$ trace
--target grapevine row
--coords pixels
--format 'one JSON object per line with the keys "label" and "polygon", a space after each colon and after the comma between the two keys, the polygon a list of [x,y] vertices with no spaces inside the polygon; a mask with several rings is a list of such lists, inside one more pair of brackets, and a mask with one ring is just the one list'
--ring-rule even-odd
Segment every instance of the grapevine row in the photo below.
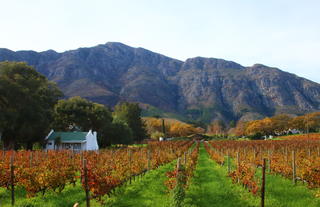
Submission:
{"label": "grapevine row", "polygon": [[309,188],[320,188],[320,140],[316,138],[299,140],[291,137],[290,140],[262,141],[214,141],[209,144],[215,149],[212,158],[219,162],[224,159],[224,156],[229,156],[235,160],[237,169],[229,174],[236,182],[241,181],[249,190],[255,194],[258,190],[258,182],[255,177],[256,167],[261,167],[263,162],[263,158],[267,159],[268,173],[279,174],[287,178],[293,179],[294,184],[299,180],[305,182]]}
{"label": "grapevine row", "polygon": [[[104,195],[109,194],[115,187],[119,186],[128,181],[133,177],[144,173],[148,170],[154,169],[175,159],[180,156],[189,149],[193,142],[187,141],[179,141],[177,142],[151,142],[148,147],[136,148],[128,148],[113,150],[104,150],[93,152],[74,153],[71,151],[10,151],[0,151],[0,187],[11,189],[12,185],[21,187],[26,190],[27,197],[35,196],[39,193],[45,194],[48,191],[56,191],[61,192],[67,184],[74,184],[80,179],[83,187],[91,192],[91,197],[99,199]],[[13,169],[13,184],[10,171]],[[13,164],[14,168],[10,168]]]}

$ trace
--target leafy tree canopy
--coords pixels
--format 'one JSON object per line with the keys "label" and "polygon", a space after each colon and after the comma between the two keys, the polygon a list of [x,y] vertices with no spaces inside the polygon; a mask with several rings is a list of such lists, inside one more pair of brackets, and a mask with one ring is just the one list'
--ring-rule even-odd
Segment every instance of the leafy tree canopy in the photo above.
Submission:
{"label": "leafy tree canopy", "polygon": [[0,130],[4,144],[7,148],[13,148],[18,146],[16,145],[24,145],[28,148],[31,148],[34,142],[41,141],[47,132],[53,117],[52,116],[53,107],[62,95],[61,91],[57,87],[53,82],[48,81],[46,77],[37,72],[34,68],[22,62],[0,62],[0,129]]}
{"label": "leafy tree canopy", "polygon": [[117,104],[115,107],[114,112],[113,114],[115,119],[121,120],[124,122],[131,128],[134,142],[135,141],[141,141],[146,138],[147,138],[147,133],[144,122],[141,118],[141,109],[138,104],[139,103],[134,103],[122,102],[124,103]]}
{"label": "leafy tree canopy", "polygon": [[132,144],[133,142],[133,133],[131,129],[128,125],[128,124],[123,121],[118,119],[114,119],[112,123],[111,129],[108,133],[108,137],[110,141],[111,144]]}
{"label": "leafy tree canopy", "polygon": [[108,137],[108,133],[111,127],[112,118],[110,110],[103,105],[92,102],[80,97],[73,97],[66,100],[59,100],[54,109],[54,117],[53,128],[57,130],[67,131],[71,131],[75,129],[75,128],[80,130],[85,131],[93,130],[98,132],[98,138],[99,144],[102,148],[106,145]]}

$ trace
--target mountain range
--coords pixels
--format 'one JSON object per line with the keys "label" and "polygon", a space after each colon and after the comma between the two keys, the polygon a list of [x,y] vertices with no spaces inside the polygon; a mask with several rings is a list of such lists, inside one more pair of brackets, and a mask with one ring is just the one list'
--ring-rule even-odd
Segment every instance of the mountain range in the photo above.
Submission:
{"label": "mountain range", "polygon": [[115,42],[110,42],[93,47],[71,50],[60,53],[50,50],[42,52],[28,51],[12,51],[8,49],[0,49],[0,61],[23,61],[33,66],[50,80],[56,82],[66,97],[79,96],[112,107],[120,101],[140,102],[145,115],[156,115],[207,122],[217,119],[226,121],[251,120],[282,113],[299,115],[308,112],[320,110],[320,84],[281,70],[276,68],[258,64],[246,67],[234,62],[221,59],[198,57],[190,58],[184,61],[177,60],[142,48],[136,48]]}

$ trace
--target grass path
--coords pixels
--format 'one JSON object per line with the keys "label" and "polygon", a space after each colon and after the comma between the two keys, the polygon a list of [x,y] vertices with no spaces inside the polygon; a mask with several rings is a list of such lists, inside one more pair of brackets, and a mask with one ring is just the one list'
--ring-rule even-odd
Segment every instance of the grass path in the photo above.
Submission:
{"label": "grass path", "polygon": [[258,200],[239,185],[234,185],[230,179],[226,177],[227,173],[225,168],[220,166],[211,160],[208,155],[202,144],[201,144],[199,153],[199,157],[198,164],[190,185],[186,193],[185,206],[202,207],[234,207],[238,206],[244,207],[257,206]]}
{"label": "grass path", "polygon": [[[217,206],[226,207],[247,207],[260,206],[260,200],[259,196],[253,196],[245,189],[240,185],[232,183],[230,178],[227,177],[227,166],[220,166],[210,159],[202,144],[200,150],[200,154],[197,169],[196,167],[195,175],[187,192],[185,201],[187,206],[198,207],[213,207]],[[320,207],[320,198],[315,198],[314,194],[316,190],[311,190],[301,184],[295,185],[294,186],[290,180],[277,175],[266,174],[266,192],[265,203],[266,207]],[[257,176],[261,178],[261,170],[258,170]]]}

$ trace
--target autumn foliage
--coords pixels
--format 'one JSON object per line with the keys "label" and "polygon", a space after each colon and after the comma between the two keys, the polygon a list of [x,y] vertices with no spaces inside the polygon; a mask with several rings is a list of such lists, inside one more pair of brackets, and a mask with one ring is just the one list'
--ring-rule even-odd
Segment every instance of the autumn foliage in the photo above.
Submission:
{"label": "autumn foliage", "polygon": [[290,133],[291,130],[295,130],[306,133],[309,132],[315,132],[320,130],[320,112],[317,112],[295,117],[288,115],[284,114],[280,114],[272,117],[267,117],[263,119],[259,120],[248,121],[248,122],[239,121],[236,126],[232,131],[236,136],[245,136],[262,135],[260,136],[267,135],[284,135]]}
{"label": "autumn foliage", "polygon": [[[255,195],[256,195],[259,190],[259,183],[257,179],[256,177],[255,179],[255,168],[253,168],[251,164],[244,160],[238,163],[237,164],[236,169],[229,173],[229,175],[232,179],[233,183],[241,183],[251,192]],[[223,151],[218,148],[215,148],[215,145],[211,143],[212,144],[206,143],[204,145],[206,150],[210,156],[212,160],[216,161],[218,164],[223,165],[225,164],[225,159]]]}
{"label": "autumn foliage", "polygon": [[183,155],[190,147],[194,143],[191,141],[179,141],[175,142],[151,142],[148,147],[134,148],[126,148],[110,150],[90,151],[75,154],[71,151],[50,151],[46,152],[38,151],[0,151],[0,187],[10,189],[10,160],[12,156],[14,160],[14,185],[21,187],[26,190],[28,197],[36,196],[39,193],[44,194],[49,191],[56,191],[60,192],[69,184],[75,184],[78,179],[80,179],[84,188],[86,187],[85,178],[85,171],[86,171],[88,188],[91,193],[91,197],[101,200],[102,196],[110,194],[114,188],[121,185],[136,176],[146,172],[148,170],[154,169],[175,159]]}
{"label": "autumn foliage", "polygon": [[21,151],[17,152],[11,151],[6,152],[2,151],[0,161],[0,187],[4,187],[9,188],[10,180],[10,159],[12,155],[14,158],[14,164],[15,184],[22,187],[26,190],[28,198],[34,196],[39,192],[43,194],[49,190],[55,191],[57,190],[61,192],[67,184],[76,182],[76,175],[79,168],[76,162],[76,160],[70,152],[66,151],[53,152],[27,151]]}
{"label": "autumn foliage", "polygon": [[[176,186],[177,182],[177,177],[178,173],[182,173],[184,178],[185,178],[184,183],[185,183],[184,188],[186,188],[189,180],[192,178],[194,170],[196,166],[198,158],[199,149],[200,143],[198,142],[191,152],[191,148],[185,155],[181,157],[182,159],[180,163],[179,164],[180,169],[178,169],[178,166],[174,166],[176,167],[171,171],[167,172],[166,175],[168,178],[165,182],[165,184],[169,190],[173,190]],[[177,171],[181,170],[180,171],[180,172]]]}
{"label": "autumn foliage", "polygon": [[241,183],[246,187],[254,194],[258,193],[260,188],[258,179],[255,175],[256,168],[262,166],[263,160],[265,157],[267,160],[267,173],[279,174],[287,178],[306,183],[309,188],[320,188],[320,150],[319,135],[312,135],[309,139],[306,137],[302,139],[292,136],[289,140],[266,141],[214,141],[210,142],[210,146],[206,143],[206,148],[212,159],[216,160],[218,163],[222,163],[223,157],[228,155],[235,160],[235,168],[229,175],[235,183]]}
{"label": "autumn foliage", "polygon": [[[149,117],[144,118],[147,127],[148,133],[152,135],[154,133],[159,132],[163,133],[164,130],[165,132],[164,136],[169,137],[183,137],[188,136],[193,134],[202,133],[204,132],[204,129],[197,127],[194,126],[174,119],[165,119]],[[164,122],[164,127],[163,125]]]}

